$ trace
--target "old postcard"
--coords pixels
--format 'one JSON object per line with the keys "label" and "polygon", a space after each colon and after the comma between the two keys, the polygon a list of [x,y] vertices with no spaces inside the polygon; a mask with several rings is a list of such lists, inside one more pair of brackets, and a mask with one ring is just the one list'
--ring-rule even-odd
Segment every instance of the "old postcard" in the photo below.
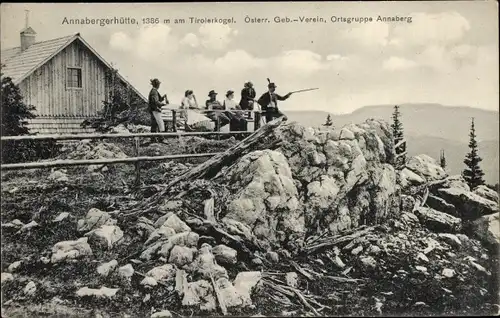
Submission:
{"label": "old postcard", "polygon": [[141,3],[1,3],[1,265],[2,317],[150,317],[217,316],[265,317],[272,316],[467,316],[500,314],[499,131],[499,52],[498,3],[494,1],[383,2]]}

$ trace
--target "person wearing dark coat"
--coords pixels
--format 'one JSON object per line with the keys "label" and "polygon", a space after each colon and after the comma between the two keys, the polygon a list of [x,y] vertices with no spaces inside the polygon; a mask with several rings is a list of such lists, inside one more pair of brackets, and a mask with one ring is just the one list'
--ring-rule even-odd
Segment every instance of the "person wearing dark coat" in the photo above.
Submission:
{"label": "person wearing dark coat", "polygon": [[[206,116],[215,122],[215,131],[219,131],[221,127],[222,127],[230,123],[232,117],[230,112],[206,112]],[[224,106],[216,99],[217,94],[213,89],[208,94],[209,98],[206,102],[206,110],[225,110]]]}
{"label": "person wearing dark coat", "polygon": [[[254,108],[254,103],[256,96],[256,92],[254,88],[253,87],[253,83],[249,81],[249,82],[245,83],[243,88],[241,92],[241,99],[239,104],[242,110],[253,110]],[[251,118],[251,112],[248,112],[248,117]]]}
{"label": "person wearing dark coat", "polygon": [[[153,86],[149,94],[148,99],[148,105],[149,105],[148,109],[151,115],[151,132],[165,132],[165,126],[162,118],[161,117],[161,107],[169,103],[166,94],[161,96],[158,90],[160,86],[161,82],[156,78],[150,81],[152,86]],[[160,142],[162,138],[152,138],[150,142]]]}
{"label": "person wearing dark coat", "polygon": [[284,120],[287,120],[287,116],[280,111],[278,107],[278,101],[283,101],[288,99],[293,93],[289,93],[284,96],[281,96],[275,93],[276,87],[275,83],[268,83],[268,92],[265,93],[259,98],[258,103],[261,107],[263,112],[265,113],[266,123],[270,122],[275,118],[284,116]]}

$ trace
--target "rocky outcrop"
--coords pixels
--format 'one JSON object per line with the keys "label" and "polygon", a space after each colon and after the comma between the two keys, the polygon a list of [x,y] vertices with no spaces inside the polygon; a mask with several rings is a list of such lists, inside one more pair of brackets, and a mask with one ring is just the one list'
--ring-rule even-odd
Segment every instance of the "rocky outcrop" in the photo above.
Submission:
{"label": "rocky outcrop", "polygon": [[234,220],[250,230],[252,235],[265,247],[280,245],[284,240],[298,242],[305,237],[307,231],[314,231],[328,229],[335,233],[364,224],[378,223],[399,210],[399,201],[396,194],[396,172],[390,163],[394,155],[391,135],[388,124],[382,121],[369,120],[362,124],[345,126],[340,130],[306,128],[294,123],[287,124],[275,130],[272,137],[281,141],[281,146],[274,150],[255,151],[244,156],[223,173],[218,180],[232,192],[224,219],[226,223],[234,228]]}
{"label": "rocky outcrop", "polygon": [[461,219],[452,216],[448,214],[444,213],[428,208],[422,207],[416,208],[415,214],[419,219],[421,223],[431,230],[438,232],[458,232],[462,227],[462,223]]}
{"label": "rocky outcrop", "polygon": [[487,187],[487,186],[482,185],[477,187],[476,187],[473,192],[478,195],[488,200],[499,203],[499,196],[498,192],[495,191]]}
{"label": "rocky outcrop", "polygon": [[493,214],[487,215],[481,217],[474,221],[469,225],[469,230],[470,234],[478,239],[488,246],[496,249],[500,248],[500,215],[497,213]]}
{"label": "rocky outcrop", "polygon": [[468,219],[475,219],[488,214],[498,213],[499,210],[498,203],[493,201],[488,200],[472,192],[457,188],[438,189],[439,195],[447,202],[455,206],[458,214],[461,218]]}
{"label": "rocky outcrop", "polygon": [[446,177],[447,173],[440,167],[436,160],[429,156],[424,154],[420,154],[409,158],[406,164],[406,168],[413,172],[420,177],[427,181],[431,181],[440,180]]}

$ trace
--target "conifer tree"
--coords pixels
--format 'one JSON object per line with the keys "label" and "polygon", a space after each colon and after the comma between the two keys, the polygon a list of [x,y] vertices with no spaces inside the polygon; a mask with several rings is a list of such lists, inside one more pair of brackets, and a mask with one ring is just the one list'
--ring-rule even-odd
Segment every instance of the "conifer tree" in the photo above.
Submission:
{"label": "conifer tree", "polygon": [[440,165],[444,170],[446,167],[446,160],[444,150],[441,150],[440,159]]}
{"label": "conifer tree", "polygon": [[483,160],[478,154],[478,147],[476,139],[475,127],[474,122],[474,118],[472,118],[471,127],[469,135],[470,139],[469,143],[469,147],[470,151],[466,155],[464,162],[466,166],[462,173],[462,175],[472,190],[473,189],[485,183],[483,179],[484,173],[478,164]]}
{"label": "conifer tree", "polygon": [[397,158],[396,163],[397,166],[401,166],[405,164],[406,160],[406,154],[405,156],[406,148],[406,143],[404,142],[403,127],[402,123],[400,119],[401,114],[399,110],[399,105],[394,105],[394,111],[392,115],[393,122],[391,126],[394,139],[395,149],[396,154]]}
{"label": "conifer tree", "polygon": [[333,122],[332,121],[331,116],[332,115],[328,114],[326,120],[326,124],[325,122],[324,126],[333,126]]}

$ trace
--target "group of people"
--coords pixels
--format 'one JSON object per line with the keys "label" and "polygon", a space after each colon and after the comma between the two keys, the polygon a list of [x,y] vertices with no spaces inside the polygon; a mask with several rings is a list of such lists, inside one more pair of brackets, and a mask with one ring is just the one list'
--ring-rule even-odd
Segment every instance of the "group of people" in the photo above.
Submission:
{"label": "group of people", "polygon": [[[247,119],[251,119],[251,112],[254,108],[255,102],[260,106],[265,116],[266,122],[282,116],[286,117],[278,108],[278,101],[282,101],[288,99],[292,94],[291,92],[282,97],[275,92],[277,85],[268,80],[268,91],[263,94],[258,100],[255,100],[256,92],[251,81],[245,83],[241,93],[241,98],[238,104],[234,99],[234,91],[230,90],[225,94],[225,98],[222,103],[217,100],[218,93],[212,90],[208,93],[209,100],[206,100],[204,108],[200,107],[192,90],[185,91],[185,96],[182,100],[180,108],[182,109],[181,115],[185,120],[185,127],[186,131],[192,131],[198,126],[214,126],[213,128],[218,131],[220,128],[229,124],[231,131],[247,131]],[[165,126],[161,114],[161,108],[169,103],[167,95],[161,95],[158,90],[160,86],[161,82],[156,78],[151,81],[152,88],[149,95],[149,111],[151,114],[151,132],[165,132]]]}

